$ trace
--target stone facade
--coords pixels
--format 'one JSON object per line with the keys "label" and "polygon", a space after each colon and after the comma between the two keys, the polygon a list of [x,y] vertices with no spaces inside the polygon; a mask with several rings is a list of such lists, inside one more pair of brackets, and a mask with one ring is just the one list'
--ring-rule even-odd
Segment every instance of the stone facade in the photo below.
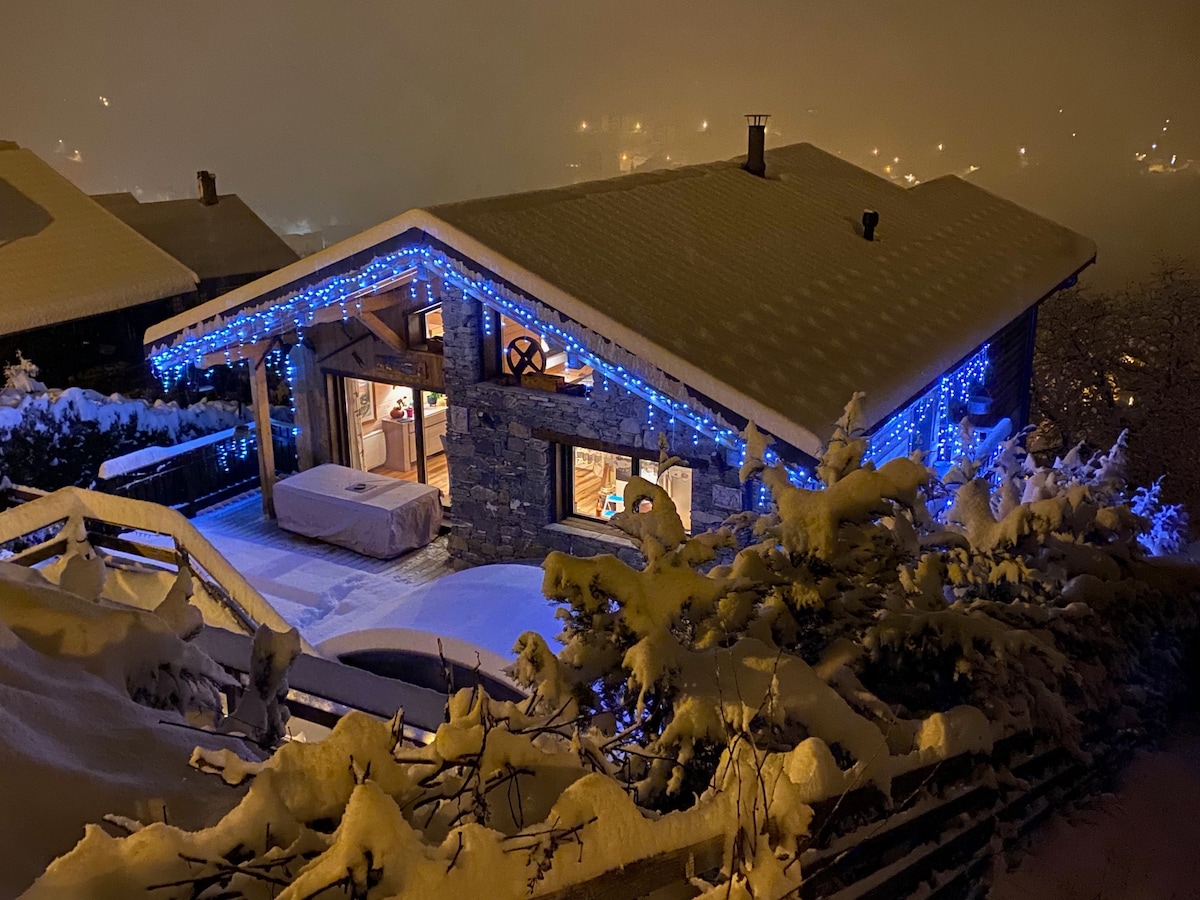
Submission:
{"label": "stone facade", "polygon": [[[460,295],[443,298],[446,388],[451,409],[447,434],[452,503],[452,553],[468,564],[538,557],[553,549],[584,555],[610,551],[632,563],[641,559],[631,542],[609,525],[581,520],[560,520],[555,485],[563,449],[545,435],[559,436],[562,444],[573,438],[582,446],[597,442],[646,459],[659,459],[659,430],[651,425],[647,401],[600,377],[587,398],[483,381],[483,307]],[[733,490],[741,497],[736,467],[724,448],[680,425],[674,434],[668,431],[669,452],[686,460],[692,468],[692,529],[702,530],[723,520],[730,511],[716,508],[714,496],[727,502]],[[714,484],[727,490],[714,492]]]}

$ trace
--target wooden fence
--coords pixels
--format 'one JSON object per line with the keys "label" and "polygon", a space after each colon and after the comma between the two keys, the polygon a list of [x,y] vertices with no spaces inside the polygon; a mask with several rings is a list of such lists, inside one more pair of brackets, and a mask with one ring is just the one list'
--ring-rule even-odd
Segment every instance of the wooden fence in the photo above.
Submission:
{"label": "wooden fence", "polygon": [[[896,777],[887,796],[874,787],[863,787],[815,804],[809,842],[800,859],[804,881],[796,896],[802,900],[891,900],[917,894],[938,900],[963,900],[986,897],[990,871],[1001,855],[1020,846],[1036,826],[1054,812],[1101,790],[1146,736],[1137,729],[1114,730],[1100,725],[1078,754],[1024,732],[1000,741],[990,755],[962,755]],[[330,660],[301,656],[290,671],[287,703],[294,717],[329,726],[352,708],[386,719],[403,706],[406,726],[429,733],[444,720],[446,694],[356,670]],[[726,835],[705,834],[690,845],[668,853],[625,860],[602,875],[557,891],[531,894],[531,900],[635,900],[671,888],[674,896],[685,896],[690,875],[712,876],[721,866]],[[206,628],[196,643],[233,674],[246,682],[251,638]]]}

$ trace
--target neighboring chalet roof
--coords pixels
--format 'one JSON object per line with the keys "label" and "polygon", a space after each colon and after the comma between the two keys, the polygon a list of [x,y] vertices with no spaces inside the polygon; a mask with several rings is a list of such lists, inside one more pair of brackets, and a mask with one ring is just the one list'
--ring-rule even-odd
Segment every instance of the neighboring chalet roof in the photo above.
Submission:
{"label": "neighboring chalet roof", "polygon": [[32,152],[9,144],[0,149],[0,334],[11,334],[125,308],[167,297],[195,292],[197,279],[192,271],[111,215]]}
{"label": "neighboring chalet roof", "polygon": [[[148,331],[148,345],[204,322],[294,284],[337,272],[339,263],[415,228],[711,398],[806,452],[814,453],[854,390],[866,391],[865,413],[872,426],[909,400],[991,336],[1095,260],[1092,241],[952,175],[904,189],[806,143],[767,150],[765,179],[743,171],[740,159],[410,211]],[[881,213],[875,242],[864,240],[859,225],[864,208]]]}
{"label": "neighboring chalet roof", "polygon": [[94,200],[146,238],[189,267],[203,280],[240,276],[259,275],[279,269],[296,261],[300,257],[235,194],[220,195],[216,204],[204,205],[197,198],[143,203],[130,193],[95,195]]}

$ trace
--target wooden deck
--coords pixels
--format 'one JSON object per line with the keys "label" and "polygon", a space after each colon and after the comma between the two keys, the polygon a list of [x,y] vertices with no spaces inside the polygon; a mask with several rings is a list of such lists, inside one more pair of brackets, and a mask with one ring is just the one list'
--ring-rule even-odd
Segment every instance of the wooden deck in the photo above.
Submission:
{"label": "wooden deck", "polygon": [[192,520],[197,529],[219,547],[222,536],[281,550],[286,550],[356,570],[390,578],[407,585],[417,585],[431,582],[455,570],[451,563],[448,548],[448,537],[445,533],[426,546],[391,560],[382,560],[364,556],[353,551],[285,531],[263,514],[260,490],[254,490],[200,513]]}

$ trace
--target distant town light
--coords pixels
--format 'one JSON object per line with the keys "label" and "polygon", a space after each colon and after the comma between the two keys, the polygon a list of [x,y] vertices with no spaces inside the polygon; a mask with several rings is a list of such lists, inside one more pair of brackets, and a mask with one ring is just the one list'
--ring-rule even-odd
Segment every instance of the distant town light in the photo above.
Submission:
{"label": "distant town light", "polygon": [[893,164],[898,164],[900,161],[900,157],[896,156],[898,157],[894,157],[893,162]]}
{"label": "distant town light", "polygon": [[940,152],[944,150],[944,144],[942,143],[938,143],[937,148],[938,151]]}
{"label": "distant town light", "polygon": [[709,124],[707,120],[703,120],[701,123],[700,128],[701,131],[707,131],[709,127]]}
{"label": "distant town light", "polygon": [[879,148],[876,147],[871,151],[873,156],[878,156],[880,152]]}
{"label": "distant town light", "polygon": [[1152,142],[1151,147],[1152,150],[1156,150],[1158,147],[1157,143],[1153,143]]}
{"label": "distant town light", "polygon": [[109,105],[109,99],[105,96],[101,95],[99,98],[100,103],[107,108]]}
{"label": "distant town light", "polygon": [[1025,147],[1020,147],[1018,153],[1023,156],[1027,154],[1027,148]]}
{"label": "distant town light", "polygon": [[589,123],[585,120],[581,121],[579,127],[580,131],[587,131],[589,127]]}

